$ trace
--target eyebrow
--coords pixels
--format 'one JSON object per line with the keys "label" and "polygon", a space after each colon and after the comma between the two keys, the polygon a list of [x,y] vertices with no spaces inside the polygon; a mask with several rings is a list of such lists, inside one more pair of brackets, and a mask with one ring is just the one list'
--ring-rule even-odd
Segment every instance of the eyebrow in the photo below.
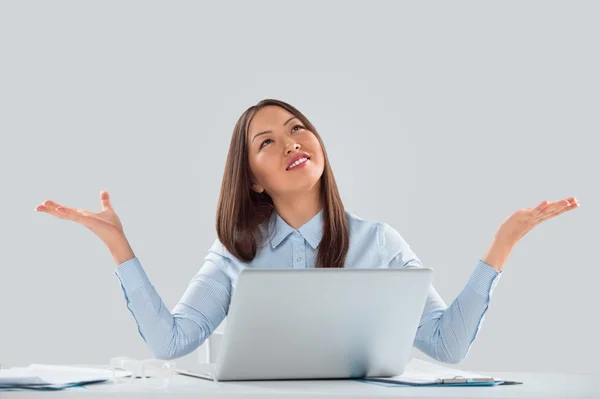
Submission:
{"label": "eyebrow", "polygon": [[[264,134],[271,133],[273,132],[270,130],[266,131],[264,131],[259,133],[255,135],[254,136],[251,142],[253,142],[256,137],[257,137]],[[292,116],[291,118],[286,121],[283,125],[283,126],[287,125],[290,121],[297,118],[296,116]]]}

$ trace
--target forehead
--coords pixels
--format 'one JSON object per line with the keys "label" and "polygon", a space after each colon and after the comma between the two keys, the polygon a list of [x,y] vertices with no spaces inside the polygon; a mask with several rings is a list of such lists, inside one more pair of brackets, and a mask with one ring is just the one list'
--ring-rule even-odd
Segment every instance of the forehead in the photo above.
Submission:
{"label": "forehead", "polygon": [[285,122],[294,115],[279,106],[266,106],[258,111],[254,116],[248,128],[249,138],[252,138],[254,134],[267,130],[271,130],[274,128],[282,127]]}

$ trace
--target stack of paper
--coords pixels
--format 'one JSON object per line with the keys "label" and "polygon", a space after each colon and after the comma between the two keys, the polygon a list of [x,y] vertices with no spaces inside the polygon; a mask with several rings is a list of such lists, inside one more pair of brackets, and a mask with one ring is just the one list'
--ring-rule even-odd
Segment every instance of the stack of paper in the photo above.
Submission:
{"label": "stack of paper", "polygon": [[452,368],[425,361],[414,357],[407,365],[404,373],[400,376],[394,378],[394,379],[407,381],[420,382],[433,382],[446,379],[454,379],[455,377],[459,377],[467,379],[488,381],[494,379],[493,377],[459,369]]}
{"label": "stack of paper", "polygon": [[[112,371],[108,369],[102,369],[53,365],[33,364],[27,367],[16,367],[5,369],[0,369],[0,390],[18,390],[23,389],[54,390],[80,386],[92,383],[105,381],[112,378]],[[123,377],[131,374],[124,371],[116,371],[116,377]]]}

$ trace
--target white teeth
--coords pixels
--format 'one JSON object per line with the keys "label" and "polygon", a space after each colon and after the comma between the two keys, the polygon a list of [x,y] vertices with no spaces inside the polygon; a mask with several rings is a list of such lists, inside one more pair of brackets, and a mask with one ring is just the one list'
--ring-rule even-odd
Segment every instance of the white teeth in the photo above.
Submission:
{"label": "white teeth", "polygon": [[296,161],[288,167],[288,170],[306,161],[308,160],[306,159],[308,158],[304,157]]}

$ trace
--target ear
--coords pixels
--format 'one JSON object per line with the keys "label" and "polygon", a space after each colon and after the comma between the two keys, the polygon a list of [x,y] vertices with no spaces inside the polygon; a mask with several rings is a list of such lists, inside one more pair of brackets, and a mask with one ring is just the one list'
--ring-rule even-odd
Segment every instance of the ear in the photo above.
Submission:
{"label": "ear", "polygon": [[255,192],[259,193],[263,193],[265,191],[263,187],[257,184],[253,184],[252,188]]}
{"label": "ear", "polygon": [[251,189],[256,192],[258,193],[262,193],[266,191],[265,190],[262,186],[257,183],[257,180],[252,172],[250,172]]}

